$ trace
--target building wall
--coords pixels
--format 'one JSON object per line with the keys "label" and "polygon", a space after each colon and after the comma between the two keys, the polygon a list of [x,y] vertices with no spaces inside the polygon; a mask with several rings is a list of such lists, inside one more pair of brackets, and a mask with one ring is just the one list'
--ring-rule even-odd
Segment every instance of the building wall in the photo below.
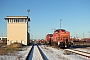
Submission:
{"label": "building wall", "polygon": [[27,22],[17,23],[8,23],[7,21],[7,45],[10,45],[12,43],[17,42],[21,43],[25,45],[27,45]]}

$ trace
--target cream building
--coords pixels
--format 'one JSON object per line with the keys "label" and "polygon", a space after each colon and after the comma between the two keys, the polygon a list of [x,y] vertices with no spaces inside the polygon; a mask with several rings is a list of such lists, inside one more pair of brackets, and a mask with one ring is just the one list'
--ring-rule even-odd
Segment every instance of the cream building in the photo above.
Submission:
{"label": "cream building", "polygon": [[4,18],[7,22],[7,45],[9,45],[15,42],[17,42],[21,43],[25,45],[28,45],[30,42],[30,36],[28,32],[28,21],[30,21],[30,17],[29,19],[28,16],[6,16],[8,17]]}

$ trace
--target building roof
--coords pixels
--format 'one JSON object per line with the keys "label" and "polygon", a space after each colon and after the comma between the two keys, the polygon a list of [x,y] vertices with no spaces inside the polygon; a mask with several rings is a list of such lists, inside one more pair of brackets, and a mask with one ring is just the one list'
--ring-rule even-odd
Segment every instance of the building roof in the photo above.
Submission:
{"label": "building roof", "polygon": [[4,18],[5,20],[10,19],[17,19],[15,18],[20,19],[18,18],[23,19],[27,19],[28,17],[28,21],[30,21],[30,17],[29,19],[28,16],[6,16],[8,17]]}

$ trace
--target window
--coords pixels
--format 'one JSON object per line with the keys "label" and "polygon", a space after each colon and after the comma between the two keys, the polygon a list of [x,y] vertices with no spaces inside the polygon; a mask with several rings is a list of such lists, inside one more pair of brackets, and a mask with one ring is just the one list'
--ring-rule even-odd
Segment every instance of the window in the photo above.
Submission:
{"label": "window", "polygon": [[19,23],[19,19],[17,19],[18,24]]}
{"label": "window", "polygon": [[27,22],[27,19],[25,19],[25,22]]}
{"label": "window", "polygon": [[8,22],[9,24],[9,20],[7,20]]}
{"label": "window", "polygon": [[19,19],[19,22],[21,22],[21,19]]}
{"label": "window", "polygon": [[14,19],[12,19],[12,24],[14,21]]}
{"label": "window", "polygon": [[24,19],[22,19],[22,22],[24,22]]}
{"label": "window", "polygon": [[23,22],[25,22],[25,19],[23,19]]}
{"label": "window", "polygon": [[18,21],[16,18],[16,23]]}
{"label": "window", "polygon": [[13,19],[11,19],[12,24],[13,23]]}
{"label": "window", "polygon": [[17,20],[20,22],[20,19]]}
{"label": "window", "polygon": [[14,18],[14,22],[15,24],[15,20]]}
{"label": "window", "polygon": [[22,19],[22,22],[25,22],[25,19]]}
{"label": "window", "polygon": [[23,19],[20,19],[21,22],[23,22]]}
{"label": "window", "polygon": [[16,18],[15,21],[16,23]]}
{"label": "window", "polygon": [[22,22],[22,19],[20,19],[20,22]]}
{"label": "window", "polygon": [[10,21],[11,23],[11,18]]}
{"label": "window", "polygon": [[24,19],[22,19],[22,22],[24,22]]}
{"label": "window", "polygon": [[10,20],[9,18],[9,22],[10,24]]}

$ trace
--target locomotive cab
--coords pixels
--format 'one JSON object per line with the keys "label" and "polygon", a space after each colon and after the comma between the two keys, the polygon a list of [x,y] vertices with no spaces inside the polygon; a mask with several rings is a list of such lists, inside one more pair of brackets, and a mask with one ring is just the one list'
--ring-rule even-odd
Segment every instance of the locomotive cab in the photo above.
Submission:
{"label": "locomotive cab", "polygon": [[50,44],[50,46],[52,41],[53,35],[54,34],[48,34],[46,37],[46,44]]}
{"label": "locomotive cab", "polygon": [[57,30],[54,31],[53,39],[54,37],[53,42],[57,43],[58,46],[62,48],[66,47],[70,47],[71,46],[70,43],[70,32],[67,31],[63,29],[59,29]]}

